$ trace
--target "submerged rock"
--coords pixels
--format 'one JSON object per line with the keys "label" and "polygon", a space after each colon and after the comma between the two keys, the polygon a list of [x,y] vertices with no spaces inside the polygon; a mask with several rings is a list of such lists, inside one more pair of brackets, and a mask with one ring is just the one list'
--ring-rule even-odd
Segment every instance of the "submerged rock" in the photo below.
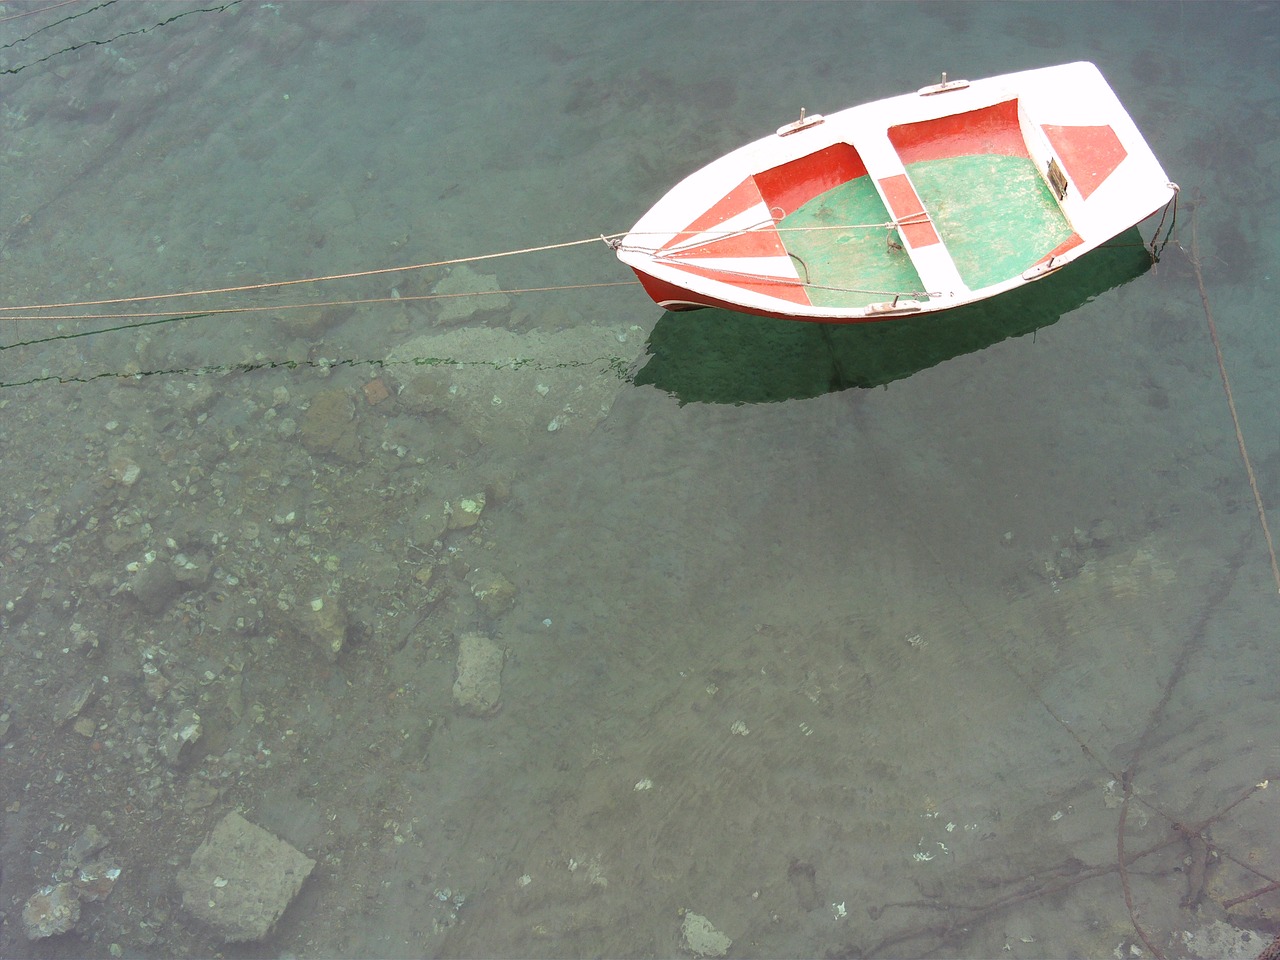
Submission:
{"label": "submerged rock", "polygon": [[472,592],[482,613],[490,618],[496,618],[507,612],[514,606],[517,592],[517,588],[502,574],[494,571],[476,570],[469,576]]}
{"label": "submerged rock", "polygon": [[307,307],[283,311],[275,318],[276,322],[290,334],[308,339],[317,339],[329,329],[347,320],[355,314],[355,307],[347,304],[334,304],[326,306]]}
{"label": "submerged rock", "polygon": [[109,840],[99,829],[96,825],[90,824],[82,832],[68,850],[65,861],[68,866],[77,867],[87,862],[89,858],[100,851],[108,845]]}
{"label": "submerged rock", "polygon": [[161,736],[158,746],[160,752],[171,766],[181,766],[192,754],[192,747],[200,738],[203,732],[200,715],[190,709],[184,709],[179,712],[166,732]]}
{"label": "submerged rock", "polygon": [[360,461],[360,441],[355,416],[356,406],[353,398],[347,391],[339,388],[324,391],[315,396],[301,422],[301,437],[303,444],[313,456],[331,455],[341,461],[352,463]]}
{"label": "submerged rock", "polygon": [[438,316],[438,322],[443,325],[455,325],[506,313],[510,308],[511,298],[500,290],[496,276],[480,273],[461,263],[435,285],[434,292],[443,298]]}
{"label": "submerged rock", "polygon": [[499,709],[501,694],[501,675],[505,659],[505,650],[487,636],[471,632],[460,637],[457,664],[457,675],[453,688],[454,703],[462,710],[476,716],[490,716]]}
{"label": "submerged rock", "polygon": [[294,611],[293,624],[298,633],[321,650],[327,659],[334,661],[343,648],[348,631],[349,621],[345,608],[336,596],[317,596],[298,605]]}
{"label": "submerged rock", "polygon": [[183,907],[199,919],[210,925],[229,943],[259,940],[266,936],[295,896],[316,863],[288,843],[231,812],[215,828],[211,835],[193,852],[189,866],[178,873],[178,883],[183,895]]}
{"label": "submerged rock", "polygon": [[22,918],[26,935],[29,940],[37,940],[68,932],[73,929],[80,916],[80,903],[75,888],[69,883],[60,883],[53,886],[46,886],[29,898],[22,910]]}
{"label": "submerged rock", "polygon": [[486,503],[485,493],[481,492],[469,497],[463,497],[456,501],[446,502],[447,526],[449,530],[460,530],[472,528],[479,520]]}
{"label": "submerged rock", "polygon": [[96,902],[106,901],[122,871],[112,862],[99,862],[79,867],[72,878],[71,882],[81,899],[85,901]]}
{"label": "submerged rock", "polygon": [[147,613],[161,615],[170,604],[185,588],[178,580],[170,563],[154,561],[140,566],[134,576],[123,585],[123,590],[129,593]]}
{"label": "submerged rock", "polygon": [[733,941],[728,936],[715,929],[705,916],[687,912],[684,917],[681,930],[683,947],[697,957],[710,957],[717,958],[726,956]]}

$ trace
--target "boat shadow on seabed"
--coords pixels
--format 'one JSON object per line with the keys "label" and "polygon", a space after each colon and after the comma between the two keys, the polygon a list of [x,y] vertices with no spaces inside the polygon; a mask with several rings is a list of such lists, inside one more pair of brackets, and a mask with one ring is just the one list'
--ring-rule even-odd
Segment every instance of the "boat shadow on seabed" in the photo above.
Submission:
{"label": "boat shadow on seabed", "polygon": [[636,385],[653,385],[675,396],[681,405],[692,402],[742,404],[804,399],[849,389],[882,386],[953,358],[1045,327],[1101,294],[1141,276],[1153,265],[1152,255],[1135,226],[1092,253],[1040,281],[990,300],[927,316],[841,325],[780,320],[746,315],[720,309],[663,314],[646,343],[648,359],[632,378]]}

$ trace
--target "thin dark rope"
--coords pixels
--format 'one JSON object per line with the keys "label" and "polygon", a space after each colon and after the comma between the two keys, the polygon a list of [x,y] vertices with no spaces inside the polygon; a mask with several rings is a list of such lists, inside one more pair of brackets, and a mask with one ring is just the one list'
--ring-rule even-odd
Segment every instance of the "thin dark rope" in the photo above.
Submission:
{"label": "thin dark rope", "polygon": [[1215,353],[1240,453],[1254,499],[1259,520],[1264,537],[1278,594],[1280,594],[1280,566],[1277,562],[1276,552],[1254,469],[1247,449],[1228,374],[1221,345],[1203,277],[1196,230],[1196,220],[1193,204],[1192,227],[1192,247],[1188,257],[1194,270],[1211,340]]}

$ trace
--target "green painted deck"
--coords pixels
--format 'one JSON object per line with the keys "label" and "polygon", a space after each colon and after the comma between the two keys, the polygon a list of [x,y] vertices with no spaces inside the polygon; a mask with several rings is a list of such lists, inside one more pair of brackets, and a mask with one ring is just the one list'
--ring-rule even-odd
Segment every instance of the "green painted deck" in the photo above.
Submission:
{"label": "green painted deck", "polygon": [[[1068,239],[1073,232],[1031,158],[985,154],[916,162],[907,166],[908,175],[969,289],[979,289],[1022,273]],[[862,306],[920,292],[923,286],[895,231],[850,225],[881,224],[891,219],[869,177],[862,176],[816,196],[778,223],[786,250],[798,260],[797,271],[812,284],[809,297],[818,306]]]}
{"label": "green painted deck", "polygon": [[882,224],[892,220],[869,176],[861,176],[818,195],[779,222],[780,235],[789,254],[801,261],[795,265],[801,278],[819,286],[809,288],[809,297],[815,305],[858,307],[893,299],[894,295],[920,293],[923,285],[906,252],[900,248],[897,232],[882,228],[828,229],[844,225]]}
{"label": "green painted deck", "polygon": [[978,289],[1020,274],[1072,236],[1073,232],[1032,159],[1025,157],[986,154],[918,162],[907,166],[908,174],[967,286]]}

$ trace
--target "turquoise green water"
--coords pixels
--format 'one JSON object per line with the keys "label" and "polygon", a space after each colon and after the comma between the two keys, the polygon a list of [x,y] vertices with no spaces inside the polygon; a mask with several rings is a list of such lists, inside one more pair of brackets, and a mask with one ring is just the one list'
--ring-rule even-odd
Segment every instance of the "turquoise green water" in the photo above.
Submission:
{"label": "turquoise green water", "polygon": [[[1064,298],[1056,317],[1004,318],[1013,338],[969,341],[936,318],[943,354],[864,378],[855,340],[837,330],[781,339],[766,357],[725,314],[664,316],[634,284],[519,294],[514,290],[629,281],[603,243],[536,254],[180,301],[106,308],[162,323],[68,338],[122,322],[1,320],[0,783],[4,796],[1,955],[552,956],[689,955],[684,919],[696,914],[733,941],[730,956],[1111,956],[1137,939],[1114,872],[1125,771],[1134,789],[1123,841],[1139,853],[1272,780],[1212,824],[1211,900],[1240,897],[1265,882],[1228,865],[1278,862],[1270,796],[1280,778],[1273,658],[1276,592],[1188,255],[1171,243],[1159,265],[1120,286]],[[1274,316],[1277,247],[1270,198],[1280,19],[1276,5],[1122,4],[241,4],[227,9],[169,3],[58,7],[0,23],[0,298],[6,306],[233,287],[444,261],[622,232],[686,173],[788,121],[936,83],[1085,58],[1097,62],[1183,191],[1176,241],[1196,246],[1262,500],[1273,511],[1280,490]],[[317,866],[261,945],[233,947],[183,902],[180,869],[231,810],[301,849]],[[91,823],[111,841],[97,855],[122,871],[105,902],[82,897],[78,933],[34,944],[22,932],[22,903],[68,873],[63,857]],[[1184,910],[1186,843],[1136,862],[1129,877],[1144,932],[1169,956],[1217,910]],[[682,397],[626,379],[668,349],[753,380],[742,389]],[[464,634],[481,633],[503,650],[498,710],[474,707],[476,662],[457,662]],[[417,299],[489,287],[507,296]],[[6,17],[42,7],[6,2]]]}

